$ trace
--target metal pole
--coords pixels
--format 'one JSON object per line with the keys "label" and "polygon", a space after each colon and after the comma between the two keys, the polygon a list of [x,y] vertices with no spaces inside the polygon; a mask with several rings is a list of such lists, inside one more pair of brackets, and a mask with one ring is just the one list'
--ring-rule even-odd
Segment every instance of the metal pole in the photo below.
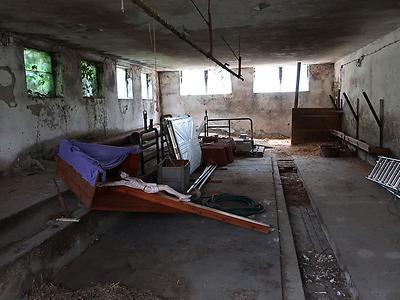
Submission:
{"label": "metal pole", "polygon": [[212,24],[211,7],[211,0],[208,0],[208,20],[209,38],[209,51],[210,55],[213,55],[213,35]]}
{"label": "metal pole", "polygon": [[217,166],[218,165],[216,165],[212,167],[210,171],[207,175],[203,180],[201,184],[199,185],[198,189],[200,190],[210,177],[215,170],[216,170]]}
{"label": "metal pole", "polygon": [[162,18],[150,7],[141,0],[130,0],[139,7],[148,15],[153,18],[162,25],[174,34],[180,39],[187,43],[193,48],[199,52],[219,66],[227,71],[240,80],[244,81],[244,78],[229,68],[227,66],[212,55],[197,45],[188,38],[185,34],[181,32]]}
{"label": "metal pole", "polygon": [[198,12],[207,25],[209,24],[208,20],[205,18],[203,14],[199,8],[193,0],[190,0],[192,4],[193,4],[195,8]]}
{"label": "metal pole", "polygon": [[380,131],[379,140],[380,147],[384,146],[383,145],[383,136],[384,118],[384,100],[382,99],[380,99],[380,122],[379,127]]}
{"label": "metal pole", "polygon": [[373,115],[379,127],[380,125],[380,121],[378,116],[375,111],[375,110],[372,105],[369,98],[368,97],[366,93],[367,92],[362,92],[363,95]]}
{"label": "metal pole", "polygon": [[147,122],[147,112],[145,109],[143,112],[144,129],[146,130],[148,129]]}
{"label": "metal pole", "polygon": [[209,177],[213,171],[213,169],[214,165],[210,165],[210,168],[209,169],[204,175],[195,187],[196,188],[199,190],[200,190],[204,183]]}
{"label": "metal pole", "polygon": [[194,188],[196,188],[197,184],[198,186],[202,180],[203,177],[211,170],[212,166],[213,165],[208,165],[204,170],[201,175],[200,175],[189,189],[188,189],[186,193],[190,193]]}
{"label": "metal pole", "polygon": [[360,107],[360,102],[359,98],[357,98],[356,107],[357,114],[356,123],[356,138],[359,139],[359,123],[360,119],[359,117],[360,111],[359,113]]}
{"label": "metal pole", "polygon": [[239,54],[238,65],[239,71],[238,69],[238,74],[241,78],[242,75],[241,72],[242,74],[242,64],[241,49],[241,40],[239,35],[238,41],[239,47],[239,51],[238,55]]}
{"label": "metal pole", "polygon": [[332,95],[330,94],[329,93],[329,97],[335,109],[336,108],[337,110],[337,107],[334,99]]}
{"label": "metal pole", "polygon": [[300,81],[301,64],[301,62],[298,62],[297,65],[297,73],[296,84],[295,99],[294,104],[294,108],[298,108],[299,89]]}
{"label": "metal pole", "polygon": [[253,146],[254,144],[254,132],[253,125],[253,121],[252,119],[248,119],[250,120],[251,134],[251,140]]}
{"label": "metal pole", "polygon": [[348,104],[351,111],[355,119],[357,119],[357,115],[348,97],[346,93],[344,91],[343,95],[347,103]]}

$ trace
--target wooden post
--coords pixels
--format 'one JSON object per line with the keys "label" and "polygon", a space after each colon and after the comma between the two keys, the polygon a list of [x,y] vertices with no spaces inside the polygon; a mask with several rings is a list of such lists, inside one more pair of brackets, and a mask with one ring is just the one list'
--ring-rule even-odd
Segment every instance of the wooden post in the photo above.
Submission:
{"label": "wooden post", "polygon": [[294,104],[294,108],[298,108],[299,89],[300,81],[301,64],[301,62],[298,62],[297,65],[297,73],[296,84],[295,99]]}

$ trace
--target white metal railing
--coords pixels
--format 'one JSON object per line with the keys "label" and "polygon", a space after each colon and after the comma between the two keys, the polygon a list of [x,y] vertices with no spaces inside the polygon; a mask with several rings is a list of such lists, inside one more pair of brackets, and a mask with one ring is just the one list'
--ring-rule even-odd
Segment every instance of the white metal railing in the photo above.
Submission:
{"label": "white metal railing", "polygon": [[368,179],[379,184],[400,199],[400,160],[386,157],[380,156],[375,166],[367,178]]}

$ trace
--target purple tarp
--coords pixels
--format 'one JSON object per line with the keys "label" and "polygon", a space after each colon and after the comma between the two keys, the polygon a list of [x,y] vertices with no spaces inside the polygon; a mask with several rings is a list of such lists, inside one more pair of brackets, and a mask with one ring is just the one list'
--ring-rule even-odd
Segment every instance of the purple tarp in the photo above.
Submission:
{"label": "purple tarp", "polygon": [[111,169],[121,164],[129,154],[141,153],[142,151],[139,146],[121,147],[97,144],[82,143],[74,141],[62,140],[60,143],[59,152],[59,156],[68,163],[87,181],[94,186],[98,175],[102,182],[106,181],[106,170]]}

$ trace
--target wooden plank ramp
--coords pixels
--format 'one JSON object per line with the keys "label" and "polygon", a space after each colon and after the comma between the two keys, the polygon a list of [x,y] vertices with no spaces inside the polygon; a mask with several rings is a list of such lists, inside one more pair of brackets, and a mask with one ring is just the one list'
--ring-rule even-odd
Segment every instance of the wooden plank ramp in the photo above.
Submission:
{"label": "wooden plank ramp", "polygon": [[261,233],[269,233],[272,229],[272,227],[266,224],[254,220],[218,210],[197,204],[190,202],[179,201],[179,200],[166,195],[162,193],[152,194],[146,193],[140,190],[131,189],[131,188],[123,186],[114,187],[118,189],[118,193],[129,195],[133,201],[136,198],[160,205],[162,207],[168,207],[184,213],[188,213],[197,215],[224,222],[233,225],[257,231]]}
{"label": "wooden plank ramp", "polygon": [[[123,186],[107,186],[99,187],[92,186],[81,177],[79,173],[75,171],[73,167],[58,157],[57,160],[57,173],[74,193],[81,202],[88,208],[93,210],[112,211],[138,212],[151,213],[185,213],[192,214],[216,220],[262,233],[267,234],[273,230],[271,226],[254,220],[211,208],[190,202],[179,201],[178,199],[171,197],[164,193],[149,194],[143,191]],[[128,168],[136,168],[136,166],[128,166]],[[137,174],[133,172],[129,174]]]}

